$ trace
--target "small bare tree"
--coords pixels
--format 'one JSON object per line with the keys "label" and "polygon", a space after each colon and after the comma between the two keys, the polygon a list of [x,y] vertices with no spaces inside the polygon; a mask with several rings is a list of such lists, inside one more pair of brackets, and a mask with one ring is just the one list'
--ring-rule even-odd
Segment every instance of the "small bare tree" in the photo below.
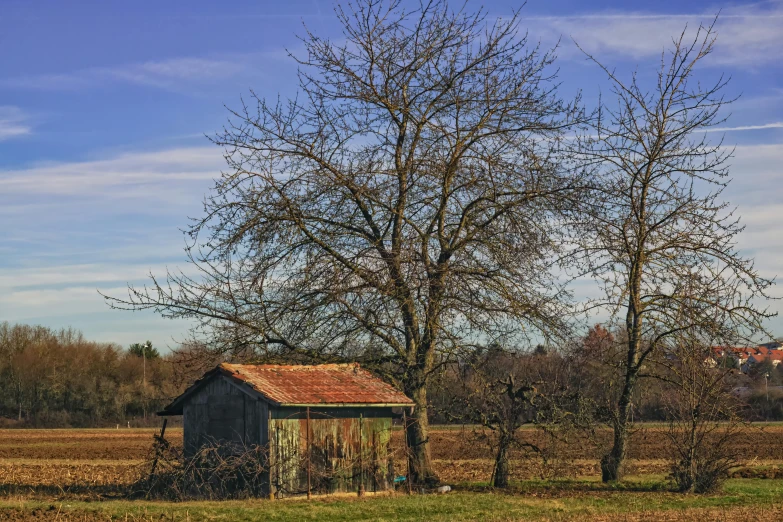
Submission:
{"label": "small bare tree", "polygon": [[740,417],[737,398],[731,394],[729,378],[733,370],[715,366],[709,363],[712,354],[708,343],[691,336],[686,336],[677,340],[665,363],[666,370],[661,375],[670,385],[670,392],[666,398],[665,409],[670,419],[667,432],[672,454],[672,477],[680,492],[708,493],[717,489],[728,476],[729,469],[737,462],[738,447],[735,440],[745,426]]}
{"label": "small bare tree", "polygon": [[[712,331],[700,327],[684,329],[669,338],[669,345],[652,362],[660,369],[655,374],[665,385],[664,406],[669,422],[667,434],[671,443],[672,477],[679,491],[705,493],[715,491],[728,476],[729,468],[735,464],[739,449],[735,439],[745,425],[740,416],[738,398],[731,393],[733,369],[718,365],[714,359],[713,346],[735,345],[737,338],[724,336],[732,333],[724,330]],[[698,299],[690,290],[686,290],[684,298],[692,301],[679,319],[680,324],[689,325],[694,321],[689,315],[699,306]],[[703,315],[715,314],[718,320],[722,314],[718,306],[702,310]],[[716,323],[706,322],[707,327]]]}
{"label": "small bare tree", "polygon": [[721,94],[727,83],[722,77],[708,87],[695,80],[696,67],[712,52],[715,38],[712,27],[700,27],[692,40],[687,40],[685,31],[674,41],[671,51],[663,55],[655,84],[648,89],[635,74],[629,84],[591,57],[608,75],[617,106],[602,106],[590,136],[579,140],[579,150],[586,165],[594,167],[597,176],[593,206],[580,235],[581,251],[588,254],[590,272],[600,281],[606,294],[602,304],[616,316],[621,315],[625,343],[620,391],[614,407],[612,450],[601,459],[603,480],[620,480],[627,444],[634,392],[648,358],[666,344],[667,338],[695,329],[719,334],[721,332],[750,334],[762,328],[762,320],[769,315],[755,306],[754,297],[763,296],[771,281],[759,276],[751,261],[740,256],[734,245],[742,227],[721,195],[728,182],[728,162],[732,151],[709,140],[704,131],[723,122],[722,110],[730,101]]}
{"label": "small bare tree", "polygon": [[591,409],[586,407],[580,396],[571,389],[571,377],[567,360],[557,354],[507,352],[498,348],[491,348],[488,352],[462,364],[459,380],[451,379],[457,385],[449,391],[452,396],[448,417],[452,420],[473,423],[489,430],[494,436],[489,440],[495,451],[495,460],[491,480],[492,487],[504,488],[508,486],[510,474],[510,452],[514,449],[527,449],[542,457],[553,457],[552,448],[546,448],[533,441],[522,439],[519,430],[524,426],[534,426],[550,436],[548,444],[555,444],[556,438],[574,427],[588,428],[590,416],[585,413]]}
{"label": "small bare tree", "polygon": [[115,308],[154,309],[165,316],[192,319],[214,349],[225,353],[259,349],[261,355],[323,360],[356,359],[391,379],[417,404],[407,435],[413,449],[411,464],[415,483],[436,482],[428,450],[427,382],[451,350],[468,348],[486,339],[523,337],[534,330],[548,336],[562,331],[561,303],[567,294],[551,275],[549,253],[556,248],[557,219],[574,207],[579,185],[560,153],[562,134],[581,116],[575,105],[560,100],[550,69],[554,55],[529,44],[520,32],[518,15],[489,23],[483,14],[451,10],[445,0],[429,0],[409,12],[396,0],[363,0],[335,9],[344,34],[340,42],[305,33],[298,97],[270,102],[253,94],[253,102],[231,112],[231,123],[214,141],[226,149],[227,169],[206,201],[205,216],[192,225],[189,259],[199,270],[198,278],[170,272],[164,281],[153,277],[149,288],[131,288],[127,298],[110,300]]}

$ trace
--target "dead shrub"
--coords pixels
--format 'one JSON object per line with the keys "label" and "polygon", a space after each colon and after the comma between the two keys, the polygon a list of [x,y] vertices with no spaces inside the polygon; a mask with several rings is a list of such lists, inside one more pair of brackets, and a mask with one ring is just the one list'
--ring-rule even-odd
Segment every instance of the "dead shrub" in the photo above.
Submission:
{"label": "dead shrub", "polygon": [[711,493],[717,491],[729,476],[729,470],[735,464],[731,459],[707,457],[698,457],[689,462],[685,459],[679,461],[672,466],[671,476],[679,491],[684,492],[693,492],[698,494]]}
{"label": "dead shrub", "polygon": [[213,500],[254,498],[266,496],[272,489],[277,497],[309,494],[306,484],[309,473],[310,493],[333,493],[340,483],[352,482],[356,484],[363,481],[375,491],[377,485],[389,480],[390,470],[379,467],[376,455],[364,455],[337,467],[326,454],[316,448],[311,453],[292,451],[270,455],[268,446],[248,445],[212,440],[203,445],[194,455],[186,457],[162,437],[156,435],[144,477],[131,486],[131,496],[167,500]]}
{"label": "dead shrub", "polygon": [[537,477],[543,480],[551,480],[567,478],[575,478],[577,474],[577,469],[571,458],[567,457],[567,449],[572,442],[573,429],[567,429],[562,425],[550,425],[539,428],[546,442],[536,449],[538,458],[533,460],[533,467]]}
{"label": "dead shrub", "polygon": [[155,457],[150,461],[150,473],[132,486],[132,496],[169,500],[201,499],[205,500],[242,499],[263,496],[268,490],[268,455],[265,448],[258,446],[245,446],[240,444],[211,441],[203,446],[192,456],[184,458],[179,450],[170,446],[166,441],[157,438],[153,450]]}
{"label": "dead shrub", "polygon": [[671,388],[666,400],[666,406],[670,422],[666,433],[670,442],[671,468],[671,478],[679,492],[708,493],[716,491],[728,477],[730,469],[736,465],[739,451],[735,442],[744,424],[740,419],[737,400],[731,393],[727,379],[730,370],[711,366],[705,362],[711,356],[710,343],[685,336],[679,340],[671,354],[662,376]]}

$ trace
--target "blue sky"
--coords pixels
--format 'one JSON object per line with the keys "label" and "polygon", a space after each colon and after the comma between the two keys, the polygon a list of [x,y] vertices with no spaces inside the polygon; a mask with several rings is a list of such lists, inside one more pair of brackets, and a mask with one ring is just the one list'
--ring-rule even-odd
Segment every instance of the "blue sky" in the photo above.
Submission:
{"label": "blue sky", "polygon": [[[285,53],[301,48],[295,35],[303,33],[302,23],[321,35],[339,37],[330,1],[315,0],[207,2],[47,2],[2,0],[0,23],[0,320],[80,328],[90,339],[128,344],[150,338],[156,346],[174,346],[187,330],[187,323],[164,320],[152,314],[109,311],[96,290],[121,295],[127,282],[144,283],[146,273],[185,268],[181,230],[201,212],[201,200],[223,165],[221,152],[203,137],[218,130],[228,117],[224,105],[235,106],[250,89],[269,97],[294,94],[296,68]],[[783,2],[737,3],[662,1],[622,1],[530,0],[521,15],[531,37],[549,46],[561,38],[558,64],[565,94],[581,88],[589,105],[598,95],[602,75],[575,49],[572,39],[627,76],[637,63],[641,72],[653,69],[665,44],[686,25],[708,22],[720,10],[718,47],[703,72],[707,79],[723,72],[733,77],[728,93],[742,96],[726,125],[726,143],[738,145],[732,168],[734,181],[725,194],[738,208],[748,228],[739,244],[766,276],[783,275],[783,237],[778,230],[783,210]],[[521,2],[486,0],[483,4],[491,16],[506,16]],[[769,328],[783,336],[783,319],[773,319]]]}

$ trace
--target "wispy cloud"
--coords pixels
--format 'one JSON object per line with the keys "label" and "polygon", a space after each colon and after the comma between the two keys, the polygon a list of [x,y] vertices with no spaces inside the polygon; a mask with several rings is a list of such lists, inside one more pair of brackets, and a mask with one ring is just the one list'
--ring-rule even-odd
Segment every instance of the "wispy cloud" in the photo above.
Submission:
{"label": "wispy cloud", "polygon": [[[730,162],[730,172],[732,180],[728,197],[745,209],[761,207],[771,204],[783,203],[783,145],[783,144],[770,144],[740,145],[733,148],[733,156]],[[783,235],[776,234],[780,240],[783,247]],[[776,219],[779,223],[782,212]]]}
{"label": "wispy cloud", "polygon": [[[165,273],[166,266],[158,263],[144,262],[139,251],[136,256],[128,257],[136,263],[122,262],[103,263],[61,264],[53,266],[6,268],[0,276],[0,289],[12,289],[33,293],[48,289],[78,288],[82,287],[93,288],[110,283],[117,283],[122,284],[128,281],[142,281],[146,279],[151,270],[156,273]],[[179,248],[175,254],[181,256],[183,248]],[[191,270],[190,275],[195,275],[195,271]]]}
{"label": "wispy cloud", "polygon": [[[46,325],[55,328],[72,326],[84,332],[85,336],[92,340],[104,342],[114,342],[126,346],[134,342],[150,339],[157,348],[176,347],[190,326],[190,322],[185,320],[173,321],[164,319],[150,311],[133,313],[110,310],[96,290],[96,286],[79,286],[62,288],[45,288],[33,290],[19,290],[0,288],[0,317],[11,322]],[[110,286],[100,285],[101,290],[107,294],[120,296],[127,292],[124,282],[119,280],[118,284]]]}
{"label": "wispy cloud", "polygon": [[199,215],[202,198],[224,165],[220,147],[208,146],[122,153],[87,161],[42,164],[11,170],[0,170],[0,280],[0,320],[49,324],[57,327],[72,324],[95,338],[126,342],[140,331],[159,345],[187,330],[187,322],[174,322],[109,311],[96,289],[112,295],[124,295],[126,282],[145,284],[149,273],[164,274],[167,267],[188,269],[183,251],[185,245],[181,230],[188,222],[188,216]]}
{"label": "wispy cloud", "polygon": [[223,80],[236,75],[245,70],[246,64],[240,61],[226,59],[222,60],[195,58],[181,58],[165,61],[150,62],[105,70],[104,73],[113,79],[122,80],[137,84],[163,88],[171,88],[176,82],[189,81],[208,81]]}
{"label": "wispy cloud", "polygon": [[[29,313],[35,316],[35,298],[65,295],[63,288],[90,289],[93,293],[96,287],[144,278],[153,265],[158,272],[171,259],[175,265],[183,260],[181,227],[189,222],[187,216],[197,214],[203,197],[224,163],[219,147],[194,147],[145,152],[131,152],[89,161],[32,166],[25,169],[0,171],[0,242],[0,296],[0,308],[13,302],[8,296],[23,296]],[[0,318],[10,313],[0,309]]]}
{"label": "wispy cloud", "polygon": [[[22,169],[0,170],[0,203],[6,196],[8,205],[19,200],[19,196],[38,197],[46,195],[77,196],[81,199],[98,196],[119,199],[139,196],[148,199],[163,199],[170,201],[177,198],[176,190],[194,181],[207,181],[217,176],[224,163],[220,148],[213,146],[181,148],[150,152],[125,153],[109,158],[90,161],[44,164]],[[173,193],[166,189],[174,189]]]}
{"label": "wispy cloud", "polygon": [[2,141],[21,136],[30,134],[32,131],[27,115],[22,110],[17,107],[11,106],[0,106],[0,141]]}
{"label": "wispy cloud", "polygon": [[[783,144],[740,145],[733,149],[734,155],[730,162],[730,174],[732,181],[724,195],[737,209],[736,215],[741,218],[741,222],[746,228],[738,237],[738,245],[745,254],[754,258],[756,268],[766,277],[774,277],[778,278],[778,285],[772,289],[772,295],[783,298],[783,290],[779,278],[783,276],[783,235],[779,234],[781,217],[783,212]],[[767,303],[779,315],[770,325],[779,332],[783,332],[783,304],[779,301]]]}
{"label": "wispy cloud", "polygon": [[[688,26],[690,36],[702,24],[710,24],[717,14],[717,10],[686,14],[659,14],[624,12],[591,13],[575,16],[536,18],[535,35],[543,37],[552,33],[562,35],[566,40],[561,56],[568,57],[578,57],[581,53],[566,42],[572,38],[587,52],[599,56],[615,55],[636,60],[657,56]],[[751,68],[763,65],[778,65],[779,52],[783,45],[783,4],[775,2],[767,4],[753,4],[745,6],[731,6],[722,10],[716,25],[718,39],[711,63],[715,65],[731,65],[744,68]]]}
{"label": "wispy cloud", "polygon": [[747,131],[757,130],[774,129],[779,129],[783,128],[783,122],[775,122],[773,123],[764,124],[758,125],[752,125],[729,127],[716,127],[707,129],[703,132],[724,132]]}
{"label": "wispy cloud", "polygon": [[208,84],[226,80],[247,72],[252,59],[250,55],[217,58],[186,57],[113,66],[87,68],[63,74],[48,74],[1,79],[0,86],[15,88],[42,90],[71,90],[102,86],[108,83],[127,83],[170,90],[178,90],[184,84]]}

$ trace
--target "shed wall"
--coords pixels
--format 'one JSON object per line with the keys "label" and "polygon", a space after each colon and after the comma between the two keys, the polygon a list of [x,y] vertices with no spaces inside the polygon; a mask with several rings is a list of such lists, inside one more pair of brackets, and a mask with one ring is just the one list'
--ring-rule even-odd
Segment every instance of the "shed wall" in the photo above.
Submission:
{"label": "shed wall", "polygon": [[[307,489],[307,463],[309,457],[311,472],[311,488],[314,493],[330,493],[340,491],[357,491],[361,483],[366,491],[380,491],[390,488],[392,477],[389,443],[391,438],[391,408],[366,407],[362,408],[311,408],[309,423],[305,408],[271,408],[269,424],[270,454],[270,481],[273,492],[280,496],[306,493]],[[308,425],[311,449],[308,454]]]}
{"label": "shed wall", "polygon": [[214,441],[241,443],[247,446],[266,444],[268,409],[266,403],[245,393],[223,376],[216,376],[191,395],[183,405],[183,442],[186,456],[191,456],[204,444]]}

